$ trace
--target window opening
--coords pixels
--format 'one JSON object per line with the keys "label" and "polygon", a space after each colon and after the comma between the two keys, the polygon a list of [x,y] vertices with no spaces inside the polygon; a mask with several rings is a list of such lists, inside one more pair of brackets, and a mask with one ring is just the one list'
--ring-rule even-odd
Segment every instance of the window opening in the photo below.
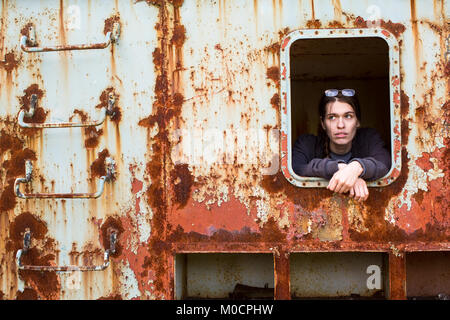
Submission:
{"label": "window opening", "polygon": [[385,186],[393,182],[399,175],[401,168],[400,100],[399,49],[397,41],[386,29],[337,29],[298,30],[287,35],[281,43],[281,65],[282,163],[282,169],[285,176],[291,183],[300,187],[327,187],[327,180],[319,177],[301,177],[292,170],[292,148],[299,135],[306,133],[317,135],[317,129],[319,124],[318,107],[319,100],[324,90],[331,88],[352,88],[356,90],[360,101],[362,116],[361,126],[377,129],[391,154],[391,168],[385,176],[375,181],[367,181],[367,186]]}

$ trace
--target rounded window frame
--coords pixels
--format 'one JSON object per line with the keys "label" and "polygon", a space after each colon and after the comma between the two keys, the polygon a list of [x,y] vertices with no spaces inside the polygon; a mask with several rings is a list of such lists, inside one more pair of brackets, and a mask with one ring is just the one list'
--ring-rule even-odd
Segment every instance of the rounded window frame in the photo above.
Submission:
{"label": "rounded window frame", "polygon": [[389,94],[390,108],[391,167],[388,173],[379,179],[367,182],[367,187],[378,187],[390,185],[399,177],[401,170],[401,123],[400,100],[400,72],[399,45],[397,40],[392,33],[385,29],[381,28],[372,28],[366,29],[357,28],[353,29],[304,29],[293,31],[286,35],[282,40],[280,48],[280,93],[281,101],[280,105],[281,121],[281,167],[283,174],[288,181],[295,186],[307,188],[326,187],[328,184],[328,180],[318,177],[306,177],[297,175],[292,168],[292,153],[291,114],[291,92],[290,69],[290,47],[295,41],[303,39],[332,38],[345,38],[366,37],[382,38],[387,42],[389,49],[389,72],[390,90]]}

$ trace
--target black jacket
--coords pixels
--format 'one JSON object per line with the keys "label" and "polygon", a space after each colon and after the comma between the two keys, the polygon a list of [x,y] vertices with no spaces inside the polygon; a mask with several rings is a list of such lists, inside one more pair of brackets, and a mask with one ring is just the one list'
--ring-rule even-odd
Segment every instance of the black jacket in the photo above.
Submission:
{"label": "black jacket", "polygon": [[338,169],[338,162],[344,162],[349,163],[352,161],[357,161],[363,166],[363,173],[359,176],[365,180],[375,180],[384,176],[389,170],[391,166],[391,157],[389,152],[385,149],[383,140],[375,129],[369,128],[358,128],[352,143],[351,154],[348,161],[338,160],[328,157],[324,159],[325,155],[323,148],[323,142],[316,136],[309,134],[301,135],[294,144],[292,156],[292,166],[295,173],[301,176],[308,176],[321,177],[329,180]]}

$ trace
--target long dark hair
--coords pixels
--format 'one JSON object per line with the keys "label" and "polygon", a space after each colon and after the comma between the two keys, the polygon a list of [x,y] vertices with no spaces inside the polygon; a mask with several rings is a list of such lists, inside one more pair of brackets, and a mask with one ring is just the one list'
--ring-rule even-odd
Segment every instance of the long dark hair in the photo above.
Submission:
{"label": "long dark hair", "polygon": [[[359,122],[361,123],[361,113],[359,101],[356,93],[352,96],[344,96],[340,90],[338,95],[334,97],[327,97],[324,92],[320,100],[318,108],[320,121],[324,121],[326,114],[326,107],[328,103],[337,101],[345,103],[351,105]],[[330,140],[326,132],[322,127],[321,123],[319,121],[318,130],[318,134],[319,142],[323,145],[324,157],[328,157],[330,152],[329,147]]]}

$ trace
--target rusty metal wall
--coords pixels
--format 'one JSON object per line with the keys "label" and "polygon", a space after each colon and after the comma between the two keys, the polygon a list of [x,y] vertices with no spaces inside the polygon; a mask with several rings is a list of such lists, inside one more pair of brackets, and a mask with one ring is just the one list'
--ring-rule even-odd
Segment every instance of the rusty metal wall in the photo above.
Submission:
{"label": "rusty metal wall", "polygon": [[[2,1],[0,14],[0,299],[174,299],[175,254],[196,252],[267,253],[273,254],[275,298],[289,298],[289,254],[296,252],[335,251],[375,251],[389,253],[389,298],[405,297],[405,251],[448,251],[450,238],[448,214],[449,113],[448,109],[449,47],[448,43],[450,3],[446,0],[360,1],[329,0],[275,1],[200,1],[188,0],[106,1]],[[369,200],[361,204],[322,188],[305,189],[292,185],[281,172],[282,158],[281,114],[283,103],[280,93],[280,49],[284,38],[296,29],[385,29],[399,42],[401,130],[401,171],[395,181],[387,186],[370,188]],[[103,193],[97,199],[23,199],[15,196],[14,179],[25,177],[25,160],[32,160],[32,181],[19,184],[22,193],[94,193],[107,173],[105,168],[107,156],[115,162],[114,178],[106,181]],[[20,110],[29,110],[33,93],[38,97],[36,112],[28,123],[84,122],[98,120],[111,92],[115,96],[114,116],[108,116],[100,126],[82,128],[22,128],[18,123]],[[104,49],[52,52],[25,52],[19,44],[23,35],[32,38],[28,28],[33,25],[38,47],[102,43],[115,24],[120,24],[120,38]],[[113,230],[117,235],[116,250],[109,257],[109,266],[101,271],[54,272],[52,266],[102,265]],[[27,229],[31,232],[30,248],[22,255],[21,264],[28,266],[48,266],[50,271],[19,270],[15,254],[22,248]]]}

